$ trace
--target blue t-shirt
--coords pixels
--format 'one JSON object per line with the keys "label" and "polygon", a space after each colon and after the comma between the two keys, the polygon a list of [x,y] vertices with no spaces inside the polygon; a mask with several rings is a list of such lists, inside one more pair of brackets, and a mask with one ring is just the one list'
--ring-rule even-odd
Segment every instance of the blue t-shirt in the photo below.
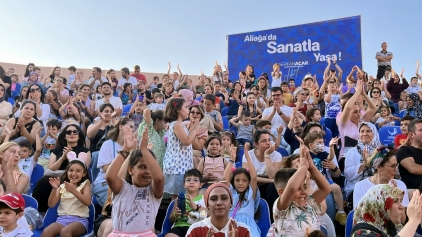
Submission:
{"label": "blue t-shirt", "polygon": [[317,168],[323,175],[327,177],[326,170],[321,163],[327,159],[329,154],[325,151],[321,152],[316,154],[312,152],[310,152],[310,154],[312,158],[314,163]]}

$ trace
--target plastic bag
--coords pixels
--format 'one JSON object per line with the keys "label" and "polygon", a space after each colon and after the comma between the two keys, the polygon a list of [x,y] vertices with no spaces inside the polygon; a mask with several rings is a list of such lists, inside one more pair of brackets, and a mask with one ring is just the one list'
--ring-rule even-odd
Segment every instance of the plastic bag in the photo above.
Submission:
{"label": "plastic bag", "polygon": [[24,216],[31,230],[40,229],[43,227],[43,219],[42,217],[37,210],[31,207],[27,207],[24,211]]}

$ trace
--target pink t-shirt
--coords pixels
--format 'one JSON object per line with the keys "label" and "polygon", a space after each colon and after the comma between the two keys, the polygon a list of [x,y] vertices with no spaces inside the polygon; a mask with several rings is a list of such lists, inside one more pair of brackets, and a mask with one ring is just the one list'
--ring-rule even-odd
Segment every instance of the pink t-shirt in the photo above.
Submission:
{"label": "pink t-shirt", "polygon": [[154,230],[155,221],[162,198],[157,199],[152,192],[151,186],[143,187],[137,187],[128,183],[124,180],[123,187],[119,194],[115,195],[112,201],[113,205],[112,210],[112,217],[113,229],[117,231],[128,232],[139,232],[143,231]]}
{"label": "pink t-shirt", "polygon": [[[338,128],[342,146],[341,147],[339,155],[339,158],[344,157],[347,152],[351,147],[346,147],[344,146],[345,142],[345,136],[347,136],[357,141],[359,139],[359,135],[358,126],[350,121],[350,118],[344,126],[340,125],[340,117],[342,113],[343,112],[339,112],[336,118],[336,121]],[[361,119],[363,115],[364,115],[365,111],[361,110]]]}

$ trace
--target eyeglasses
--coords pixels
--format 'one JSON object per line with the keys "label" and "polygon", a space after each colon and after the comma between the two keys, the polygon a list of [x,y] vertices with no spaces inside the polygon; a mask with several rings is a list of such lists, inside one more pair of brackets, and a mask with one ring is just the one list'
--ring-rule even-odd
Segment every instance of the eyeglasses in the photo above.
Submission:
{"label": "eyeglasses", "polygon": [[30,92],[32,93],[36,92],[40,92],[42,90],[39,88],[35,88],[37,89],[31,89]]}
{"label": "eyeglasses", "polygon": [[387,166],[392,169],[396,169],[399,165],[398,163],[394,164]]}
{"label": "eyeglasses", "polygon": [[329,84],[335,84],[337,82],[333,81],[329,81]]}
{"label": "eyeglasses", "polygon": [[282,95],[283,94],[273,94],[270,96],[274,97],[278,97]]}
{"label": "eyeglasses", "polygon": [[68,130],[64,133],[66,133],[66,135],[79,134],[79,131],[77,130]]}
{"label": "eyeglasses", "polygon": [[198,111],[199,112],[194,111],[190,111],[190,115],[191,114],[195,115],[193,114],[200,115],[202,114]]}
{"label": "eyeglasses", "polygon": [[308,96],[310,95],[306,93],[301,93],[301,95]]}

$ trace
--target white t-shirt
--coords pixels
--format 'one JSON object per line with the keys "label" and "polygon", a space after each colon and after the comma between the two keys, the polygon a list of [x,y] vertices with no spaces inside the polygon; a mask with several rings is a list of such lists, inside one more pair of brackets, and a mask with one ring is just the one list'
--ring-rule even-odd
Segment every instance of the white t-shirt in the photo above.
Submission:
{"label": "white t-shirt", "polygon": [[23,225],[26,221],[25,217],[22,217],[17,221],[18,227],[16,228],[12,231],[8,233],[3,233],[3,227],[0,227],[0,236],[5,237],[30,237],[34,234],[33,233],[30,229],[27,223],[26,222],[26,227]]}
{"label": "white t-shirt", "polygon": [[272,89],[274,87],[281,87],[281,83],[282,83],[281,77],[279,77],[277,78],[272,76],[272,81],[271,85]]}
{"label": "white t-shirt", "polygon": [[[359,202],[366,193],[371,187],[376,186],[367,178],[365,179],[360,181],[355,184],[353,196],[353,207],[355,210]],[[403,206],[407,207],[409,203],[408,190],[405,184],[400,180],[395,179],[398,188],[404,191],[404,195],[402,203]],[[391,182],[388,183],[391,185]]]}
{"label": "white t-shirt", "polygon": [[[260,177],[268,177],[266,170],[265,164],[265,160],[264,162],[259,161],[255,155],[254,150],[254,149],[248,152],[250,156],[252,162],[256,170],[257,175]],[[281,162],[282,158],[281,154],[279,152],[275,151],[274,152],[270,154],[270,159],[272,163],[279,162]],[[243,163],[247,163],[247,161],[245,157],[245,155],[243,155]]]}
{"label": "white t-shirt", "polygon": [[[283,133],[283,135],[287,127],[287,125],[281,117],[281,116],[277,114],[277,111],[274,115],[272,120],[271,121],[271,133],[276,136],[278,135],[277,130],[280,125],[283,125],[284,128]],[[284,105],[280,107],[280,111],[288,117],[290,117],[291,116],[293,112],[293,108],[285,105]],[[273,106],[270,107],[265,109],[262,114],[262,117],[266,117],[270,115],[271,114],[273,110]]]}
{"label": "white t-shirt", "polygon": [[[122,146],[116,142],[112,140],[106,140],[102,145],[100,149],[98,157],[97,166],[100,170],[97,177],[94,182],[94,186],[95,185],[99,183],[105,182],[105,177],[104,179],[105,174],[104,169],[103,171],[102,166],[107,165],[112,163],[116,156],[118,151],[122,150]],[[114,143],[114,147],[113,149],[113,145]]]}
{"label": "white t-shirt", "polygon": [[112,215],[113,230],[125,232],[138,232],[150,230],[154,230],[155,221],[161,201],[162,197],[157,199],[154,195],[150,185],[146,187],[138,187],[130,184],[123,180],[123,185],[122,189],[113,199]]}
{"label": "white t-shirt", "polygon": [[132,76],[131,75],[127,81],[125,78],[123,78],[119,79],[118,86],[121,86],[123,89],[123,85],[126,83],[131,83],[134,90],[135,86],[137,86],[138,83],[136,78]]}
{"label": "white t-shirt", "polygon": [[28,177],[31,177],[33,170],[36,164],[36,163],[33,158],[34,157],[30,157],[25,159],[20,159],[18,163],[18,164],[20,171],[24,172]]}
{"label": "white t-shirt", "polygon": [[[122,102],[120,97],[118,97],[112,96],[111,98],[110,96],[109,103],[114,106],[115,111],[117,109],[122,109],[123,107]],[[97,100],[95,103],[95,110],[99,110],[99,107],[106,102],[104,102],[104,97],[103,99]]]}
{"label": "white t-shirt", "polygon": [[66,84],[67,89],[71,89],[71,84],[75,79],[75,74],[71,75],[69,75],[69,77],[67,81],[67,86]]}
{"label": "white t-shirt", "polygon": [[95,90],[96,89],[98,85],[102,84],[104,82],[108,82],[108,81],[106,78],[102,77],[101,78],[101,84],[97,79],[96,81],[94,77],[90,77],[89,81],[88,82],[89,85],[94,79],[95,81],[95,82],[92,88]]}

